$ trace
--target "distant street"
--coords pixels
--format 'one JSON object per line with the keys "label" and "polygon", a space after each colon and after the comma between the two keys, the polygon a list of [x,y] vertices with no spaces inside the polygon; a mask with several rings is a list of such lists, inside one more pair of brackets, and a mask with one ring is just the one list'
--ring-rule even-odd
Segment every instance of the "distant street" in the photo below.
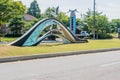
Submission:
{"label": "distant street", "polygon": [[110,51],[112,52],[96,53],[90,54],[72,55],[74,56],[58,57],[52,58],[40,59],[24,61],[11,62],[5,63],[0,63],[0,80],[120,80],[120,51]]}

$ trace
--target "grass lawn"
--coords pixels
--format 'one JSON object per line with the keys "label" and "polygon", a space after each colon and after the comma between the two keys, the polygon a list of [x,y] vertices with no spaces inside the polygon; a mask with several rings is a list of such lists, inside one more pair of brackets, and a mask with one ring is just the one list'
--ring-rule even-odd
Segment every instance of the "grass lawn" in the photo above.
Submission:
{"label": "grass lawn", "polygon": [[0,37],[1,42],[11,42],[17,39],[18,38],[12,38],[4,37]]}
{"label": "grass lawn", "polygon": [[120,48],[120,40],[118,39],[112,39],[110,40],[89,40],[89,42],[87,43],[81,43],[69,44],[55,43],[41,44],[37,46],[31,47],[19,47],[4,45],[0,45],[0,57],[16,56],[21,55],[25,55],[40,54],[44,54],[60,52],[74,51],[87,50],[101,49],[110,48]]}

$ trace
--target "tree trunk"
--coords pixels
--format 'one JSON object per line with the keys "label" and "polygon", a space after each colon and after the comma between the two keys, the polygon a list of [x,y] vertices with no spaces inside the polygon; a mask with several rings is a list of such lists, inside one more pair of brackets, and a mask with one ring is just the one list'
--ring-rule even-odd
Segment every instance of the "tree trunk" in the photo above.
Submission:
{"label": "tree trunk", "polygon": [[97,39],[96,38],[95,35],[96,37],[96,33],[94,28],[93,30],[93,40]]}

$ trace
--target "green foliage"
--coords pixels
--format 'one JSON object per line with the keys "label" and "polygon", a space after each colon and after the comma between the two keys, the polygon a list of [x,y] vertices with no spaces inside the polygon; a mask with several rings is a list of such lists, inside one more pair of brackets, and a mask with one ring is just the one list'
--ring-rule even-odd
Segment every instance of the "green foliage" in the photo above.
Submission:
{"label": "green foliage", "polygon": [[47,17],[48,18],[55,17],[56,18],[59,13],[59,6],[57,7],[49,7],[45,10],[44,15],[45,19]]}
{"label": "green foliage", "polygon": [[112,35],[105,33],[100,33],[98,36],[99,39],[112,39],[114,37]]}
{"label": "green foliage", "polygon": [[82,20],[79,18],[76,19],[76,24],[77,26],[81,26],[82,24]]}
{"label": "green foliage", "polygon": [[24,27],[22,29],[22,33],[24,33],[30,29],[34,24],[38,22],[38,20],[32,20],[34,21],[31,21],[27,22],[29,21],[24,21]]}
{"label": "green foliage", "polygon": [[88,26],[89,26],[89,29],[92,30],[95,28],[97,30],[95,31],[104,30],[108,23],[108,20],[106,16],[102,15],[96,15],[95,21],[95,25],[94,23],[94,19],[93,16],[92,16],[86,19],[88,20],[86,21]]}
{"label": "green foliage", "polygon": [[117,28],[119,28],[120,26],[120,19],[112,19],[112,21]]}
{"label": "green foliage", "polygon": [[120,19],[112,19],[112,20],[109,24],[111,34],[112,33],[117,33],[118,32],[118,28],[120,28]]}
{"label": "green foliage", "polygon": [[[97,39],[112,39],[113,37],[111,34],[107,33],[100,33],[97,35],[95,36],[99,38]],[[92,33],[89,37],[91,40],[93,37]]]}
{"label": "green foliage", "polygon": [[16,16],[17,15],[23,15],[25,13],[26,9],[26,8],[20,1],[6,0],[0,0],[0,26],[8,21],[12,18]]}
{"label": "green foliage", "polygon": [[13,11],[11,15],[11,17],[15,17],[20,15],[24,15],[26,11],[26,6],[23,5],[21,1],[13,1],[12,5],[12,9]]}
{"label": "green foliage", "polygon": [[108,19],[105,15],[101,15],[103,14],[96,11],[95,13],[95,17],[94,19],[93,11],[90,10],[87,12],[86,13],[84,16],[85,16],[83,22],[85,23],[82,25],[87,26],[85,27],[89,29],[88,30],[92,33],[94,33],[92,34],[96,36],[96,40],[97,39],[99,38],[98,35],[99,34],[108,32],[107,31],[108,26],[107,28],[108,23]]}
{"label": "green foliage", "polygon": [[17,16],[13,18],[10,22],[9,26],[12,33],[14,35],[22,34],[22,32],[21,31],[24,26],[25,23],[24,22],[22,16]]}
{"label": "green foliage", "polygon": [[54,7],[50,8],[52,7],[49,7],[45,10],[44,17],[48,17],[49,18],[53,17],[52,13],[54,9]]}
{"label": "green foliage", "polygon": [[2,40],[0,41],[5,42],[11,42],[16,40],[18,38],[15,38],[5,37],[0,39]]}
{"label": "green foliage", "polygon": [[37,18],[40,18],[40,13],[41,11],[38,4],[36,0],[34,0],[31,4],[29,10],[28,8],[27,14],[29,14]]}
{"label": "green foliage", "polygon": [[104,15],[102,15],[102,12],[100,12],[96,11],[95,14],[95,25],[94,22],[93,10],[92,12],[89,8],[87,12],[86,13],[86,15],[85,13],[83,18],[82,25],[82,30],[85,30],[93,34],[92,35],[94,34],[94,29],[95,31],[96,38],[100,38],[101,39],[106,38],[110,38],[113,36],[109,35],[107,34],[113,33],[117,33],[118,31],[119,26],[120,28],[120,19],[113,19],[112,21],[108,21],[108,18]]}
{"label": "green foliage", "polygon": [[62,21],[63,23],[66,27],[69,26],[69,18],[64,12],[60,12],[60,14],[59,12],[57,17],[59,21],[60,19],[61,23]]}
{"label": "green foliage", "polygon": [[[26,8],[22,3],[21,1],[7,0],[0,0],[0,31],[2,31],[2,27],[3,28],[7,27],[3,25],[10,23],[8,22],[13,20],[13,18],[16,18],[16,16],[19,16],[24,14],[26,10]],[[5,36],[6,33],[5,32],[1,32],[1,35],[4,35],[1,37]],[[5,30],[6,30],[6,29],[5,28]]]}

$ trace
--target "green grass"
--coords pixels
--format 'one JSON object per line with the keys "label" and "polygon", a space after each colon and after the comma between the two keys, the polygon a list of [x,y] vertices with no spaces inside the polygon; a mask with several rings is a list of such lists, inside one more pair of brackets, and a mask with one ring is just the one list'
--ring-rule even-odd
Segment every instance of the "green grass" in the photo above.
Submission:
{"label": "green grass", "polygon": [[2,43],[3,42],[11,42],[17,39],[18,38],[12,38],[4,37],[0,37]]}
{"label": "green grass", "polygon": [[4,45],[0,45],[0,57],[16,56],[21,55],[25,55],[40,54],[49,54],[59,52],[64,52],[73,51],[88,50],[102,49],[111,48],[120,48],[120,40],[118,39],[112,39],[110,40],[89,40],[89,42],[87,43],[82,43],[70,44],[54,43],[50,44],[52,43],[37,45],[39,46],[29,47],[20,47],[10,46]]}

